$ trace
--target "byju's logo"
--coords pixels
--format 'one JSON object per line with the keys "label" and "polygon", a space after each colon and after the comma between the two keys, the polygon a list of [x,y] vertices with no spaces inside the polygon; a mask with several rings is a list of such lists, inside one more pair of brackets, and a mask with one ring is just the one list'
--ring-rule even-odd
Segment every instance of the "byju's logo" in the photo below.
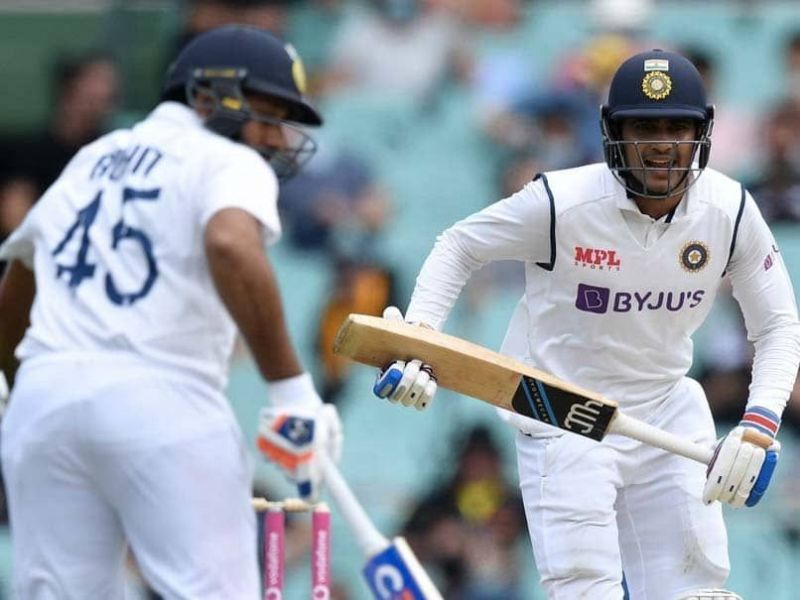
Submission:
{"label": "byju's logo", "polygon": [[598,313],[603,313],[607,312],[609,302],[610,292],[609,288],[597,287],[584,284],[579,284],[575,307],[583,311]]}
{"label": "byju's logo", "polygon": [[664,291],[619,291],[613,292],[608,288],[595,286],[579,283],[577,291],[575,306],[581,311],[603,314],[610,311],[619,313],[664,310],[675,312],[685,308],[690,309],[694,308],[700,304],[705,294],[705,290],[692,290],[684,292]]}

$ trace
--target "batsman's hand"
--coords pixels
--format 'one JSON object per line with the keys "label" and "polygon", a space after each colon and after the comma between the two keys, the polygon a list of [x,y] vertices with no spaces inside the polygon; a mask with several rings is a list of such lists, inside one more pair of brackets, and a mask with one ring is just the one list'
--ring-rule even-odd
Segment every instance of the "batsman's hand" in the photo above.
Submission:
{"label": "batsman's hand", "polygon": [[323,403],[314,389],[309,375],[303,374],[298,382],[297,378],[270,383],[269,388],[272,405],[263,408],[260,413],[257,440],[257,447],[263,455],[281,469],[290,481],[297,485],[299,495],[304,499],[312,502],[318,500],[323,483],[323,475],[318,456],[321,451],[336,463],[340,458],[343,438],[342,425],[335,406]]}
{"label": "batsman's hand", "polygon": [[[396,360],[378,373],[373,389],[373,393],[380,398],[385,398],[394,403],[399,403],[405,406],[413,406],[419,410],[425,409],[431,402],[437,390],[437,382],[430,365],[424,363],[420,360],[415,359],[410,361]],[[384,319],[403,321],[403,315],[397,307],[391,306],[385,309],[383,315]]]}
{"label": "batsman's hand", "polygon": [[727,503],[734,508],[749,507],[755,506],[763,496],[769,484],[778,461],[780,450],[779,442],[746,426],[740,424],[719,441],[707,471],[707,479],[703,493],[703,500],[707,505],[716,500]]}

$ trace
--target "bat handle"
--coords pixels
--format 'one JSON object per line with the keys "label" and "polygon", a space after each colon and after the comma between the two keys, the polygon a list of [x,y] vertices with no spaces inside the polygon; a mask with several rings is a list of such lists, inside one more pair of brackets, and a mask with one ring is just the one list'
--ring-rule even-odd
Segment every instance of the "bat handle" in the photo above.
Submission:
{"label": "bat handle", "polygon": [[351,530],[360,548],[365,556],[372,556],[380,552],[389,546],[389,542],[374,525],[336,466],[330,458],[321,451],[318,456],[323,473],[326,486],[333,501]]}
{"label": "bat handle", "polygon": [[608,428],[608,432],[620,434],[685,457],[707,465],[713,457],[713,449],[696,443],[655,427],[651,425],[623,414],[617,411]]}

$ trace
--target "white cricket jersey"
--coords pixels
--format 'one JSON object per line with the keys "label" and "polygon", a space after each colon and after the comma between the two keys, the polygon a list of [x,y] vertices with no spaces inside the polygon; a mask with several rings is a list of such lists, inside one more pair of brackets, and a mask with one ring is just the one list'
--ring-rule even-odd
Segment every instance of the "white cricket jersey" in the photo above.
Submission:
{"label": "white cricket jersey", "polygon": [[664,398],[690,368],[693,352],[691,336],[707,316],[724,275],[729,278],[745,317],[749,338],[755,342],[756,352],[750,400],[781,414],[793,384],[800,359],[800,337],[794,293],[778,249],[752,198],[740,184],[708,168],[672,213],[658,220],[642,214],[604,163],[540,175],[519,192],[458,223],[441,235],[420,274],[405,318],[440,328],[471,272],[492,260],[520,259],[526,266],[525,294],[513,316],[501,351],[557,376],[615,399],[633,416],[643,416]]}
{"label": "white cricket jersey", "polygon": [[263,224],[266,239],[272,243],[281,235],[277,206],[278,183],[273,171],[256,151],[206,130],[195,112],[182,104],[165,102],[133,128],[114,131],[80,150],[0,250],[0,258],[21,260],[35,271],[37,292],[31,314],[31,325],[16,352],[20,360],[55,352],[121,353],[119,359],[141,357],[155,365],[196,376],[216,387],[224,386],[237,328],[216,292],[206,261],[203,239],[206,223],[219,210],[234,207],[247,211]]}

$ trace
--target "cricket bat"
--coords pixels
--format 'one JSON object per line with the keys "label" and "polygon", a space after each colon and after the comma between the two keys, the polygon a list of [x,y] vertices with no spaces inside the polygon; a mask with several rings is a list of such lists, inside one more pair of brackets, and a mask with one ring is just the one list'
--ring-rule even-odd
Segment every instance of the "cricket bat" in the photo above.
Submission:
{"label": "cricket bat", "polygon": [[[440,386],[564,430],[600,441],[609,433],[620,434],[705,464],[712,460],[713,449],[682,438],[621,413],[617,403],[596,393],[577,386],[509,357],[457,337],[414,325],[361,314],[352,314],[342,323],[334,343],[334,352],[366,365],[383,368],[396,360],[418,359],[430,364]],[[743,438],[766,449],[773,441],[766,436],[747,429]]]}
{"label": "cricket bat", "polygon": [[325,484],[332,500],[354,536],[361,551],[367,560],[362,572],[368,587],[376,600],[444,600],[403,537],[396,537],[390,542],[375,526],[368,516],[334,463],[322,453],[318,453],[318,457],[322,468]]}

